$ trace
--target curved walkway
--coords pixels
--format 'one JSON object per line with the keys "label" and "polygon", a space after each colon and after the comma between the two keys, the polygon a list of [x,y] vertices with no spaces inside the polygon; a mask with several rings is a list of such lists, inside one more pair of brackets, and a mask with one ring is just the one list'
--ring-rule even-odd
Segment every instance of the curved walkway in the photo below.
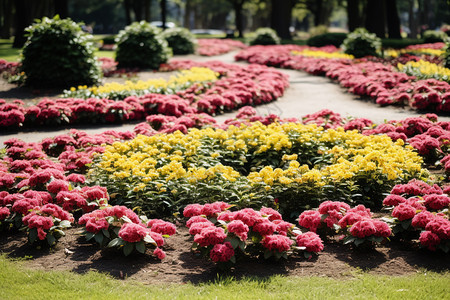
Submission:
{"label": "curved walkway", "polygon": [[[370,119],[376,123],[382,123],[386,120],[398,120],[410,117],[419,116],[420,114],[412,110],[399,108],[391,106],[385,107],[381,107],[371,102],[358,100],[357,96],[347,93],[339,85],[324,77],[313,76],[301,71],[280,69],[283,72],[289,75],[290,86],[286,91],[284,96],[274,102],[256,107],[256,109],[260,115],[272,114],[276,114],[283,118],[292,117],[299,117],[324,109],[328,109],[338,113],[345,117],[362,117]],[[52,130],[32,132],[22,132],[14,134],[0,134],[0,141],[1,145],[7,140],[14,137],[19,138],[27,142],[37,142],[45,138],[67,133],[69,129]],[[99,133],[108,130],[126,131],[131,130],[135,127],[136,123],[133,124],[77,127],[75,127],[90,134]],[[229,63],[234,63],[234,56],[237,52],[232,52],[221,56],[211,57],[204,57],[192,55],[182,56],[176,57],[176,59],[188,59],[200,61],[216,60]],[[215,117],[218,122],[222,122],[227,119],[235,116],[236,112],[233,112]],[[447,116],[438,118],[443,121],[450,121],[450,117]]]}

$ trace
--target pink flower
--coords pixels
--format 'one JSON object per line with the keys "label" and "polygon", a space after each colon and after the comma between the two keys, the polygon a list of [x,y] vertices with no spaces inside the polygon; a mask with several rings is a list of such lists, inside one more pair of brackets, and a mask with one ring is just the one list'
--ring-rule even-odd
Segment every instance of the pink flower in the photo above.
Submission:
{"label": "pink flower", "polygon": [[234,255],[235,253],[233,247],[232,247],[230,242],[226,242],[223,244],[215,244],[211,250],[210,253],[210,257],[212,261],[217,262],[226,262],[230,260]]}
{"label": "pink flower", "polygon": [[425,228],[428,231],[430,231],[438,235],[440,239],[450,239],[450,221],[441,217],[437,216],[426,225]]}
{"label": "pink flower", "polygon": [[218,205],[208,203],[204,205],[201,211],[201,214],[206,216],[209,217],[215,216],[222,211],[221,207]]}
{"label": "pink flower", "polygon": [[10,213],[9,209],[6,207],[0,207],[0,221],[5,220],[8,216],[9,218]]}
{"label": "pink flower", "polygon": [[403,221],[408,219],[412,219],[415,216],[416,212],[416,208],[415,208],[412,206],[405,203],[402,203],[395,207],[392,213],[392,216],[397,218],[399,221]]}
{"label": "pink flower", "polygon": [[103,199],[109,199],[108,193],[106,187],[96,186],[89,187],[91,186],[84,186],[81,191],[85,195],[88,202]]}
{"label": "pink flower", "polygon": [[277,211],[271,208],[263,207],[260,210],[260,212],[262,215],[269,216],[269,220],[271,221],[278,220],[282,220],[282,218],[281,214]]}
{"label": "pink flower", "polygon": [[121,228],[119,231],[118,236],[124,240],[124,241],[133,243],[141,241],[148,233],[148,229],[140,225],[133,223],[125,223]]}
{"label": "pink flower", "polygon": [[348,211],[350,208],[351,207],[347,204],[343,202],[333,201],[326,201],[322,203],[321,203],[318,210],[320,214],[329,214],[329,211],[336,211],[340,213]]}
{"label": "pink flower", "polygon": [[190,227],[189,228],[189,232],[191,235],[195,235],[200,233],[204,228],[210,227],[214,227],[214,225],[212,222],[208,221],[206,222],[202,222],[192,223]]}
{"label": "pink flower", "polygon": [[258,218],[259,219],[261,216],[261,214],[250,208],[245,208],[234,213],[234,220],[239,220],[243,221],[246,225],[250,227],[254,225]]}
{"label": "pink flower", "polygon": [[305,211],[301,214],[300,215],[298,221],[300,226],[308,229],[313,232],[316,232],[321,223],[321,216],[319,212],[310,210],[309,211]]}
{"label": "pink flower", "polygon": [[163,235],[168,235],[170,236],[175,234],[176,232],[176,227],[174,224],[162,220],[154,219],[155,220],[150,220],[147,225],[151,230],[151,231],[159,233]]}
{"label": "pink flower", "polygon": [[441,241],[439,237],[434,233],[430,231],[425,231],[420,234],[419,240],[422,246],[426,247],[430,250],[434,251],[436,250],[436,246],[440,244]]}
{"label": "pink flower", "polygon": [[222,243],[226,237],[226,235],[223,229],[224,228],[212,227],[208,227],[203,229],[200,233],[195,235],[194,238],[194,242],[196,242],[201,247],[208,247],[206,246]]}
{"label": "pink flower", "polygon": [[383,201],[383,205],[388,206],[396,206],[407,201],[406,200],[404,197],[398,195],[392,194],[390,195],[388,195]]}
{"label": "pink flower", "polygon": [[81,174],[77,174],[73,173],[73,174],[68,175],[66,179],[71,182],[84,184],[86,179],[85,180],[85,176]]}
{"label": "pink flower", "polygon": [[389,237],[392,233],[391,229],[388,224],[382,221],[378,220],[373,220],[373,223],[376,229],[376,231],[375,236],[380,237]]}
{"label": "pink flower", "polygon": [[276,228],[276,232],[277,232],[281,235],[287,236],[287,234],[295,225],[291,223],[281,220],[274,220],[273,223],[277,226]]}
{"label": "pink flower", "polygon": [[164,240],[161,234],[160,234],[156,232],[151,232],[150,230],[150,236],[156,243],[158,247],[160,247],[164,245]]}
{"label": "pink flower", "polygon": [[53,194],[57,194],[61,191],[68,191],[69,189],[68,181],[62,180],[57,179],[52,181],[47,185],[47,190],[51,193]]}
{"label": "pink flower", "polygon": [[213,223],[204,217],[200,216],[193,216],[186,222],[186,226],[189,228],[195,223],[208,223],[212,224]]}
{"label": "pink flower", "polygon": [[[87,219],[85,224],[87,233],[88,232],[95,233],[95,234],[99,232],[104,229],[105,230],[107,230],[109,228],[109,224],[106,219],[102,218],[98,219],[92,218],[88,219]],[[79,224],[82,224],[80,221],[79,222]]]}
{"label": "pink flower", "polygon": [[377,231],[377,229],[374,224],[372,220],[368,219],[364,220],[359,221],[352,225],[350,229],[350,234],[355,237],[362,238],[374,235]]}
{"label": "pink flower", "polygon": [[219,214],[217,218],[218,221],[230,222],[230,221],[234,220],[234,213],[228,210],[226,210]]}
{"label": "pink flower", "polygon": [[282,252],[288,251],[293,243],[293,241],[287,237],[286,236],[278,235],[268,235],[263,238],[262,242],[261,242],[264,248],[275,251]]}
{"label": "pink flower", "polygon": [[417,214],[413,217],[411,225],[416,228],[425,228],[427,224],[435,218],[435,217],[431,212],[427,211],[423,211]]}
{"label": "pink flower", "polygon": [[233,233],[237,236],[243,241],[244,241],[247,239],[247,235],[249,230],[249,227],[240,220],[234,220],[227,224],[227,228],[228,232]]}
{"label": "pink flower", "polygon": [[198,204],[190,204],[185,207],[183,211],[183,215],[188,218],[201,215],[201,214],[203,207],[202,205]]}
{"label": "pink flower", "polygon": [[448,208],[450,204],[450,199],[447,195],[429,194],[430,195],[425,195],[423,198],[425,203],[424,203],[427,208],[434,210],[440,210],[444,208]]}
{"label": "pink flower", "polygon": [[277,226],[266,218],[259,218],[255,223],[252,228],[253,231],[258,233],[262,236],[272,235],[275,231]]}
{"label": "pink flower", "polygon": [[296,240],[297,244],[297,246],[302,247],[306,247],[305,251],[309,252],[313,252],[317,253],[322,251],[324,247],[323,242],[320,237],[316,233],[312,232],[307,232],[305,233],[297,236]]}
{"label": "pink flower", "polygon": [[154,251],[153,253],[157,258],[161,260],[165,258],[166,256],[166,254],[161,248],[157,247]]}

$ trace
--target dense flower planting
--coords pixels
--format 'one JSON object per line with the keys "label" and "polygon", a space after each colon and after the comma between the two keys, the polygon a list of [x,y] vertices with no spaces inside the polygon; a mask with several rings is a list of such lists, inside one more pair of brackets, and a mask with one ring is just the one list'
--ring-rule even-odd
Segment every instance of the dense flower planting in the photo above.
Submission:
{"label": "dense flower planting", "polygon": [[[350,203],[363,203],[371,207],[381,207],[382,196],[397,183],[427,176],[427,171],[421,168],[422,159],[401,138],[394,143],[387,135],[364,135],[354,131],[345,131],[342,127],[326,129],[313,125],[304,125],[274,118],[258,119],[249,122],[253,117],[246,115],[243,120],[230,120],[220,128],[191,129],[184,134],[180,131],[169,134],[160,134],[149,136],[138,136],[134,140],[122,143],[117,142],[107,147],[101,158],[92,165],[89,174],[98,184],[110,187],[112,192],[130,196],[146,211],[156,211],[163,215],[173,213],[177,206],[189,204],[192,199],[210,199],[228,202],[243,207],[250,205],[270,205],[276,197],[282,213],[298,211],[319,203],[331,195]],[[252,113],[242,109],[241,114]]]}
{"label": "dense flower planting", "polygon": [[323,250],[323,242],[317,235],[309,233],[302,233],[294,224],[284,221],[279,213],[274,209],[263,207],[259,211],[249,208],[234,211],[230,211],[231,205],[224,202],[216,202],[204,205],[194,204],[187,205],[184,209],[183,214],[188,220],[186,224],[194,240],[193,250],[200,252],[203,256],[208,257],[214,262],[223,264],[234,263],[244,256],[252,256],[257,255],[262,256],[266,259],[273,257],[277,260],[281,258],[286,259],[295,252],[303,251],[305,257],[309,258],[313,253],[317,254]]}
{"label": "dense flower planting", "polygon": [[199,55],[206,56],[215,56],[225,54],[232,51],[248,47],[242,42],[230,39],[198,39],[197,41],[198,45],[197,52]]}
{"label": "dense flower planting", "polygon": [[[92,98],[84,99],[78,98],[44,99],[35,105],[27,107],[20,99],[9,103],[0,99],[0,127],[4,128],[19,129],[24,126],[36,126],[49,125],[56,126],[73,124],[120,123],[135,120],[141,120],[150,115],[159,114],[179,117],[186,114],[199,113],[205,113],[213,115],[236,109],[246,105],[258,105],[273,101],[282,96],[288,85],[287,77],[280,72],[264,66],[254,65],[247,67],[217,62],[197,63],[190,61],[177,61],[163,67],[167,70],[191,70],[181,71],[181,75],[167,81],[162,80],[159,88],[149,86],[143,82],[135,85],[144,88],[137,94],[146,93],[141,96],[130,96],[121,101]],[[83,88],[73,91],[78,97],[85,94],[86,97],[93,97],[94,93],[104,93],[113,98],[119,98],[124,97],[131,93],[132,84],[120,85],[114,84],[91,89]],[[164,94],[149,93],[155,89],[160,93],[165,85]]]}
{"label": "dense flower planting", "polygon": [[[357,95],[370,98],[380,105],[390,105],[409,106],[418,110],[429,110],[441,112],[449,112],[448,101],[450,94],[450,86],[448,82],[448,69],[440,66],[433,62],[429,62],[430,58],[423,59],[410,53],[392,60],[386,60],[369,58],[355,59],[344,57],[334,47],[310,48],[303,46],[285,45],[287,46],[260,46],[250,47],[242,51],[235,56],[235,60],[243,60],[253,63],[305,71],[314,75],[326,76],[336,81],[350,92]],[[437,48],[442,48],[443,43],[438,43],[432,51],[427,52],[436,55]],[[421,49],[412,47],[410,51]]]}

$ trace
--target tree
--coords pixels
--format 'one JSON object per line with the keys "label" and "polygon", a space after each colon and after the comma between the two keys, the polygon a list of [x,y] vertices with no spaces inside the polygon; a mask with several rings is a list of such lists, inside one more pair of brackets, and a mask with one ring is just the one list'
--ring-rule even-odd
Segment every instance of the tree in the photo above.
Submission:
{"label": "tree", "polygon": [[364,22],[363,21],[363,14],[364,8],[363,10],[364,1],[356,0],[347,0],[347,5],[346,7],[348,19],[348,31],[353,32],[356,28],[363,27]]}
{"label": "tree", "polygon": [[0,3],[0,29],[1,27],[0,33],[0,37],[4,39],[9,39],[11,35],[11,29],[13,25],[13,0],[1,0]]}
{"label": "tree", "polygon": [[295,0],[271,0],[271,26],[277,33],[280,38],[285,39],[292,39],[289,28],[291,25],[292,15],[292,11],[295,4]]}
{"label": "tree", "polygon": [[396,0],[387,0],[386,3],[386,17],[388,30],[388,34],[389,38],[392,38],[401,39],[400,25],[400,21],[398,13]]}
{"label": "tree", "polygon": [[385,18],[385,0],[368,0],[366,8],[366,15],[365,28],[370,32],[375,33],[378,37],[383,38],[385,37],[385,23],[386,25]]}
{"label": "tree", "polygon": [[243,24],[243,13],[242,15],[243,7],[244,5],[247,0],[227,0],[232,4],[235,15],[235,22],[237,31],[240,38],[244,37],[243,33],[244,29]]}

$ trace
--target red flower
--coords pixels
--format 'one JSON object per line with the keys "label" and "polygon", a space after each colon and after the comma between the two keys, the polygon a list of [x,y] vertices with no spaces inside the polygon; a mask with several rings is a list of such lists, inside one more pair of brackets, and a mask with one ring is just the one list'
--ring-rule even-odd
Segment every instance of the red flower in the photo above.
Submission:
{"label": "red flower", "polygon": [[392,194],[390,195],[388,195],[383,201],[383,205],[388,206],[396,206],[407,201],[406,200],[404,197],[398,195]]}
{"label": "red flower", "polygon": [[436,246],[440,244],[441,241],[439,237],[434,233],[430,231],[425,231],[420,234],[419,240],[422,246],[426,247],[430,250],[434,251],[436,250]]}
{"label": "red flower", "polygon": [[6,207],[0,207],[0,221],[1,221],[7,218],[10,214],[10,212],[8,208]]}
{"label": "red flower", "polygon": [[444,208],[448,208],[450,204],[450,198],[446,195],[431,194],[429,195],[425,195],[423,198],[425,202],[425,206],[430,209],[436,210],[440,210]]}
{"label": "red flower", "polygon": [[164,240],[161,234],[160,234],[156,232],[151,232],[150,230],[150,236],[156,243],[158,247],[160,247],[164,245]]}
{"label": "red flower", "polygon": [[373,223],[376,229],[376,231],[375,236],[380,237],[389,237],[392,233],[391,229],[388,224],[382,221],[378,220],[373,220]]}
{"label": "red flower", "polygon": [[253,232],[257,232],[262,236],[272,235],[275,231],[277,226],[266,218],[259,218],[255,223],[252,228]]}
{"label": "red flower", "polygon": [[364,220],[359,221],[352,225],[350,229],[350,234],[355,237],[362,238],[374,235],[377,231],[377,229],[374,224],[372,220],[368,219]]}
{"label": "red flower", "polygon": [[411,223],[413,227],[418,228],[425,228],[427,224],[435,218],[435,217],[431,212],[427,211],[422,211],[414,216]]}
{"label": "red flower", "polygon": [[68,182],[64,180],[59,180],[57,179],[52,181],[47,185],[47,189],[50,193],[54,194],[58,194],[61,191],[68,191],[69,189]]}
{"label": "red flower", "polygon": [[176,227],[174,224],[162,220],[154,219],[155,220],[150,220],[147,224],[147,225],[151,230],[151,231],[159,233],[163,235],[168,235],[170,236],[175,234],[176,232]]}
{"label": "red flower", "polygon": [[186,226],[189,228],[195,223],[208,223],[212,224],[213,223],[204,217],[200,216],[193,216],[186,222]]}
{"label": "red flower", "polygon": [[124,241],[133,243],[141,241],[148,233],[148,229],[140,225],[133,223],[125,223],[121,228],[119,231],[118,236],[124,240]]}
{"label": "red flower", "polygon": [[262,242],[261,242],[264,248],[280,252],[284,252],[289,250],[293,242],[292,240],[285,236],[279,235],[268,235],[263,238]]}
{"label": "red flower", "polygon": [[215,244],[213,248],[211,249],[210,253],[210,257],[212,261],[217,262],[226,262],[230,260],[234,255],[235,253],[233,248],[230,243],[231,242],[226,242],[223,244]]}
{"label": "red flower", "polygon": [[405,203],[402,203],[395,207],[392,213],[392,216],[397,218],[399,221],[403,221],[408,219],[412,219],[415,216],[416,212],[416,208],[415,208],[412,206]]}
{"label": "red flower", "polygon": [[278,220],[282,220],[282,215],[277,211],[271,208],[263,207],[260,210],[260,212],[262,215],[269,216],[269,220],[271,221]]}
{"label": "red flower", "polygon": [[316,232],[321,223],[321,216],[319,212],[310,210],[309,211],[305,211],[301,214],[300,215],[298,221],[300,226],[308,229],[313,232]]}
{"label": "red flower", "polygon": [[258,212],[250,208],[245,208],[234,213],[234,220],[239,220],[243,221],[246,225],[250,227],[254,225],[258,218],[259,219],[261,216],[262,215]]}
{"label": "red flower", "polygon": [[243,241],[247,239],[247,235],[249,230],[249,227],[240,220],[234,220],[227,224],[227,228],[228,232],[233,233],[237,236]]}
{"label": "red flower", "polygon": [[157,258],[161,260],[165,258],[166,256],[166,254],[161,248],[157,247],[154,251],[153,253]]}
{"label": "red flower", "polygon": [[190,204],[185,207],[183,211],[183,215],[188,218],[201,215],[203,207],[202,205],[198,204]]}
{"label": "red flower", "polygon": [[210,227],[204,228],[200,233],[195,235],[194,238],[194,242],[198,243],[200,247],[206,247],[206,246],[218,244],[223,242],[226,237],[226,235],[223,229],[224,228],[220,228],[212,226]]}
{"label": "red flower", "polygon": [[317,253],[322,251],[324,247],[323,242],[320,237],[316,233],[312,232],[307,232],[305,233],[297,236],[296,240],[297,244],[297,246],[302,247],[306,247],[305,251],[309,252],[313,252]]}

